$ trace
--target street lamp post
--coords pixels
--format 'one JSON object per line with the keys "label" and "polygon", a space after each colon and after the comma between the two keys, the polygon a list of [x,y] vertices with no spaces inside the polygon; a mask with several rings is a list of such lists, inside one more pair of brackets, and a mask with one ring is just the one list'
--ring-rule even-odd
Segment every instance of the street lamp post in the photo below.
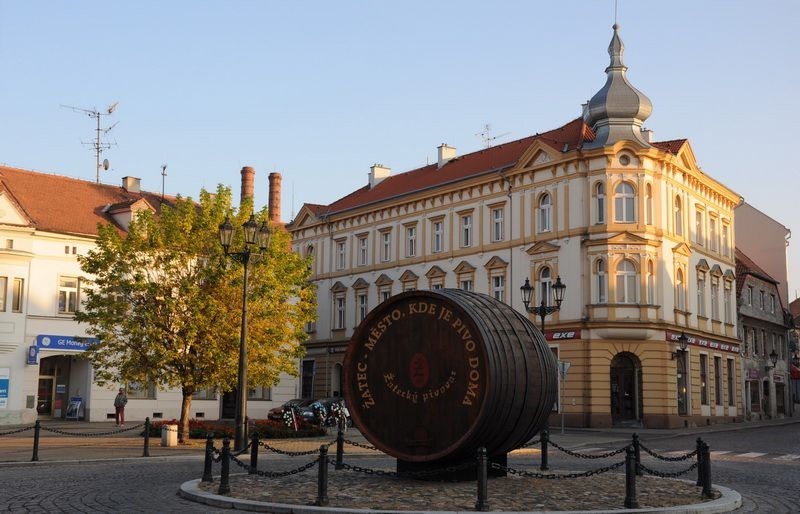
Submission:
{"label": "street lamp post", "polygon": [[227,256],[242,264],[244,269],[243,283],[241,321],[237,389],[237,397],[235,419],[235,436],[234,447],[235,451],[240,451],[246,448],[248,439],[246,419],[247,399],[247,304],[248,270],[249,263],[262,257],[263,253],[268,247],[271,234],[269,227],[265,221],[259,226],[253,214],[243,225],[245,248],[238,252],[231,252],[230,247],[232,242],[234,229],[228,217],[219,227],[219,235],[221,244]]}
{"label": "street lamp post", "polygon": [[523,303],[527,312],[538,315],[541,321],[541,330],[544,335],[545,319],[546,316],[560,310],[560,306],[564,298],[566,286],[561,280],[560,276],[558,276],[555,284],[551,287],[553,299],[556,305],[546,305],[547,298],[542,297],[540,306],[530,307],[530,304],[533,298],[533,287],[531,286],[528,278],[525,279],[525,283],[520,288]]}

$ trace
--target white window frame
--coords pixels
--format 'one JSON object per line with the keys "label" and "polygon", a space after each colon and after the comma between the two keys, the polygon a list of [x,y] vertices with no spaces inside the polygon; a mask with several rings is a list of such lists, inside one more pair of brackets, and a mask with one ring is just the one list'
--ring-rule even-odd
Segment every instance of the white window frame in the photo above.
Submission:
{"label": "white window frame", "polygon": [[[80,278],[71,276],[60,276],[59,280],[57,300],[57,312],[61,315],[74,315],[78,310],[80,306]],[[3,295],[3,310],[5,310],[5,297],[6,285],[2,287]],[[74,281],[75,287],[64,285],[66,281]]]}
{"label": "white window frame", "polygon": [[682,202],[679,196],[676,196],[673,201],[674,211],[675,234],[679,236],[683,236],[684,228],[683,224],[682,211]]}
{"label": "white window frame", "polygon": [[358,266],[366,266],[368,263],[368,238],[365,234],[364,236],[358,236],[358,245],[359,249]]}
{"label": "white window frame", "polygon": [[652,186],[648,183],[645,187],[645,225],[653,225],[653,209],[652,190]]}
{"label": "white window frame", "polygon": [[729,235],[729,225],[725,223],[722,223],[721,232],[721,239],[722,237],[721,244],[722,248],[721,248],[723,256],[728,257],[730,256]]}
{"label": "white window frame", "polygon": [[679,269],[676,273],[675,296],[675,301],[676,309],[681,311],[685,311],[685,300],[686,288],[685,283],[686,277],[682,270]]}
{"label": "white window frame", "polygon": [[701,246],[705,246],[704,215],[704,211],[697,209],[695,219],[695,243]]}
{"label": "white window frame", "polygon": [[437,220],[432,222],[432,253],[438,253],[443,251],[443,220]]}
{"label": "white window frame", "polygon": [[336,241],[336,270],[341,270],[345,269],[346,263],[346,241]]}
{"label": "white window frame", "polygon": [[709,227],[709,249],[712,251],[717,252],[719,251],[718,242],[718,235],[717,228],[718,222],[717,218],[713,216],[709,216],[709,221],[708,219]]}
{"label": "white window frame", "polygon": [[731,293],[732,289],[730,281],[726,281],[724,285],[723,303],[724,315],[724,323],[730,324],[732,319],[731,312]]}
{"label": "white window frame", "polygon": [[391,231],[385,231],[381,233],[381,258],[382,262],[389,262],[391,259]]}
{"label": "white window frame", "polygon": [[406,258],[416,257],[416,243],[417,229],[416,225],[412,226],[406,226]]}
{"label": "white window frame", "polygon": [[461,279],[459,284],[460,289],[467,291],[473,291],[474,289],[474,284],[472,279],[470,278]]}
{"label": "white window frame", "polygon": [[362,322],[365,318],[368,312],[368,297],[366,291],[357,291],[358,316],[358,323]]}
{"label": "white window frame", "polygon": [[634,304],[638,302],[638,276],[635,263],[628,259],[623,259],[617,264],[617,268],[615,273],[616,281],[616,302],[626,304]]}
{"label": "white window frame", "polygon": [[552,231],[552,196],[548,193],[544,193],[539,197],[538,208],[538,232],[548,232]]}
{"label": "white window frame", "polygon": [[646,279],[647,295],[647,301],[649,305],[655,305],[655,271],[653,261],[647,261],[647,275]]}
{"label": "white window frame", "polygon": [[501,207],[491,209],[492,215],[492,242],[504,241],[504,209],[505,208]]}
{"label": "white window frame", "polygon": [[705,295],[706,297],[705,288],[706,286],[705,273],[701,272],[697,272],[697,316],[707,317],[706,316]]}
{"label": "white window frame", "polygon": [[461,248],[471,247],[473,243],[473,218],[472,214],[465,214],[460,216],[461,234]]}
{"label": "white window frame", "polygon": [[334,297],[334,330],[340,330],[345,329],[346,323],[346,295],[343,293],[337,293]]}
{"label": "white window frame", "polygon": [[597,281],[597,303],[603,304],[608,302],[608,275],[606,261],[602,258],[597,260],[595,266]]}
{"label": "white window frame", "polygon": [[505,274],[498,274],[491,277],[492,296],[497,300],[505,303]]}
{"label": "white window frame", "polygon": [[630,184],[626,182],[620,182],[615,189],[615,223],[635,223],[636,206],[636,196],[634,187]]}
{"label": "white window frame", "polygon": [[605,202],[606,198],[605,193],[605,184],[602,182],[597,182],[595,185],[595,193],[597,216],[596,214],[597,224],[604,224],[605,222],[606,207]]}
{"label": "white window frame", "polygon": [[551,306],[552,271],[547,265],[540,270],[538,278],[538,288],[539,296],[538,301],[546,306]]}
{"label": "white window frame", "polygon": [[712,320],[720,320],[719,311],[719,279],[716,277],[712,277],[711,280],[710,292],[711,298],[710,297],[711,305],[711,316]]}

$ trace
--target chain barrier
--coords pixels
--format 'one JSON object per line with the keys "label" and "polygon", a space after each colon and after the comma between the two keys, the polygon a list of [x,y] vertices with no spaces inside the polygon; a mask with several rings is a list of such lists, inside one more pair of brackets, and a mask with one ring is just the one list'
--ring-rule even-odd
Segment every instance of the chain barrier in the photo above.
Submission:
{"label": "chain barrier", "polygon": [[677,478],[690,472],[698,468],[698,463],[694,462],[691,466],[684,470],[676,472],[661,472],[651,469],[640,463],[638,468],[646,473],[657,477],[664,478]]}
{"label": "chain barrier", "polygon": [[[411,472],[403,472],[387,471],[378,469],[374,469],[348,464],[343,462],[340,467],[343,469],[368,475],[385,476],[395,478],[422,478],[434,476],[446,473],[451,473],[475,468],[475,463],[466,463],[456,466],[450,466],[443,468]],[[334,466],[337,464],[333,461],[329,463]]]}
{"label": "chain barrier", "polygon": [[24,432],[30,430],[34,429],[34,425],[26,427],[5,432],[0,432],[0,436],[4,436],[11,435]]}
{"label": "chain barrier", "polygon": [[582,454],[578,452],[572,451],[559,445],[551,440],[549,442],[550,445],[568,455],[573,457],[585,459],[601,459],[611,457],[619,454],[625,452],[630,445],[628,445],[617,450],[616,450],[601,454]]}
{"label": "chain barrier", "polygon": [[535,439],[523,445],[521,448],[526,448],[537,445],[541,443],[541,439],[539,438],[540,439]]}
{"label": "chain barrier", "polygon": [[[315,449],[307,451],[299,451],[295,452],[286,450],[279,449],[271,446],[267,443],[260,441],[258,444],[268,450],[278,454],[289,456],[303,456],[315,454],[319,454],[319,449]],[[337,442],[335,440],[328,443],[324,444],[325,447],[329,447]]]}
{"label": "chain barrier", "polygon": [[644,445],[640,443],[640,449],[647,453],[649,455],[657,459],[665,461],[674,462],[682,461],[690,459],[697,455],[697,449],[687,454],[681,456],[671,457],[663,456],[656,453]]}
{"label": "chain barrier", "polygon": [[[319,461],[319,458],[295,469],[283,472],[274,472],[257,470],[253,473],[263,477],[272,478],[278,478],[297,474],[305,471],[316,465]],[[242,462],[233,455],[230,455],[230,460],[232,461],[240,467],[249,471],[250,467],[249,463]]]}
{"label": "chain barrier", "polygon": [[547,474],[523,471],[508,467],[495,463],[490,463],[490,468],[494,469],[515,475],[528,478],[545,479],[552,480],[565,479],[582,478],[601,474],[615,470],[623,466],[626,461],[622,461],[617,463],[604,467],[584,472],[561,474]]}
{"label": "chain barrier", "polygon": [[376,447],[360,443],[346,439],[344,439],[344,443],[345,443],[352,446],[358,447],[369,450],[378,450]]}
{"label": "chain barrier", "polygon": [[61,435],[87,438],[99,436],[112,435],[132,431],[142,428],[146,425],[144,424],[134,426],[118,430],[104,432],[82,433],[78,433],[70,432],[48,427],[44,425],[40,425],[41,430],[42,430]]}

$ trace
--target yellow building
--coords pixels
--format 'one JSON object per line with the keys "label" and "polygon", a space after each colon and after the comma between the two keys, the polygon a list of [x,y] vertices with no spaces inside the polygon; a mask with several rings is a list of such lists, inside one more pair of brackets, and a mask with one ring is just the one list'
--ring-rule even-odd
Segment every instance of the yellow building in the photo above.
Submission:
{"label": "yellow building", "polygon": [[[559,359],[571,363],[554,415],[563,410],[567,425],[601,427],[620,425],[671,427],[732,421],[741,416],[740,363],[736,320],[733,210],[741,197],[699,169],[687,140],[656,142],[642,124],[652,111],[649,99],[629,84],[622,58],[623,46],[615,25],[606,83],[584,108],[584,116],[550,131],[461,156],[448,144],[439,145],[437,163],[394,175],[387,166],[372,165],[367,185],[328,205],[305,204],[290,226],[295,250],[313,257],[313,280],[318,288],[319,318],[311,332],[302,380],[306,397],[341,394],[341,358],[354,329],[370,310],[391,295],[409,289],[463,288],[489,294],[524,312],[519,287],[529,278],[534,291],[533,306],[551,302],[552,286],[559,276],[568,288],[560,310],[546,317],[545,335]],[[686,334],[686,352],[677,350],[680,334]]]}

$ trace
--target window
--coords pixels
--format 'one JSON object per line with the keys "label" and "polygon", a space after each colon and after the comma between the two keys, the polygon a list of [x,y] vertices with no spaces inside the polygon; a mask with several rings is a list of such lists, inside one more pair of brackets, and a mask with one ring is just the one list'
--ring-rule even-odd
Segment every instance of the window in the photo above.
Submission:
{"label": "window", "polygon": [[696,211],[695,228],[695,240],[696,244],[700,245],[704,245],[704,233],[703,226],[704,228],[703,217],[703,212],[698,210]]}
{"label": "window", "polygon": [[679,236],[683,236],[683,222],[682,209],[680,197],[676,196],[674,202],[674,210],[675,234]]}
{"label": "window", "polygon": [[539,216],[538,217],[538,226],[539,232],[546,232],[552,230],[552,211],[551,198],[549,194],[544,194],[540,197],[538,209]]}
{"label": "window", "polygon": [[390,261],[391,257],[391,232],[381,232],[381,258],[382,262],[386,262]]}
{"label": "window", "polygon": [[248,400],[257,400],[264,401],[271,400],[271,388],[263,386],[249,386],[248,389]]}
{"label": "window", "polygon": [[717,253],[718,249],[718,243],[717,220],[713,217],[709,217],[709,249]]}
{"label": "window", "polygon": [[763,310],[765,309],[765,294],[763,290],[760,290],[759,293],[759,305],[762,311]]}
{"label": "window", "polygon": [[753,287],[749,285],[745,291],[745,304],[749,306],[753,305],[752,304],[753,294]]}
{"label": "window", "polygon": [[6,249],[11,250],[14,248],[14,240],[12,239],[6,239],[5,243],[5,247]]}
{"label": "window", "polygon": [[773,293],[770,296],[770,313],[775,314],[776,310],[776,297]]}
{"label": "window", "polygon": [[416,234],[417,230],[415,225],[410,227],[406,227],[406,257],[412,257],[416,256]]}
{"label": "window", "polygon": [[201,388],[196,390],[192,396],[193,400],[218,400],[217,391],[215,387],[210,387],[206,388]]}
{"label": "window", "polygon": [[736,396],[735,391],[735,378],[734,359],[727,359],[726,363],[727,365],[727,378],[728,400],[728,405],[734,408],[735,404],[735,400]]}
{"label": "window", "polygon": [[460,281],[460,287],[462,290],[469,291],[473,291],[473,281],[470,279],[465,279]]}
{"label": "window", "polygon": [[767,344],[766,331],[765,329],[761,329],[761,346],[763,354],[766,357],[768,353],[767,350]]}
{"label": "window", "polygon": [[472,214],[461,216],[461,247],[468,247],[472,246]]}
{"label": "window", "polygon": [[444,288],[444,287],[442,283],[435,283],[434,285],[433,283],[431,289],[434,290],[439,290]]}
{"label": "window", "polygon": [[723,395],[723,382],[722,371],[721,358],[715,356],[714,359],[715,385],[715,402],[717,406],[722,406],[724,402]]}
{"label": "window", "polygon": [[432,225],[432,252],[435,253],[441,252],[443,249],[443,221],[435,221]]}
{"label": "window", "polygon": [[[75,277],[62,277],[59,279],[58,300],[58,314],[74,314],[77,310],[78,306],[79,286],[79,279]],[[5,294],[3,294],[3,310],[5,310]],[[3,288],[1,292],[5,292],[5,283],[0,288]]]}
{"label": "window", "polygon": [[653,225],[653,217],[652,213],[653,207],[652,192],[652,188],[650,184],[647,184],[645,190],[645,224],[649,225]]}
{"label": "window", "polygon": [[358,322],[360,323],[365,319],[368,312],[367,297],[367,293],[358,293],[358,304],[359,308],[358,315]]}
{"label": "window", "polygon": [[731,312],[731,286],[730,282],[726,281],[724,289],[724,294],[723,299],[724,303],[723,307],[724,313],[724,322],[730,324],[732,319]]}
{"label": "window", "polygon": [[708,385],[707,381],[708,365],[707,358],[709,357],[705,354],[700,354],[700,387],[701,405],[708,405]]}
{"label": "window", "polygon": [[619,303],[635,303],[638,301],[637,296],[637,276],[635,266],[631,261],[625,259],[618,264],[616,274],[616,301]]}
{"label": "window", "polygon": [[334,329],[344,329],[345,327],[346,300],[344,294],[338,294],[335,299],[335,308]]}
{"label": "window", "polygon": [[712,278],[710,291],[711,297],[711,316],[713,320],[719,320],[719,306],[718,302],[719,290],[719,284],[717,278]]}
{"label": "window", "polygon": [[598,303],[607,303],[608,282],[608,278],[605,261],[603,259],[599,259],[596,264],[597,284],[597,295]]}
{"label": "window", "polygon": [[721,246],[722,254],[727,257],[731,256],[730,255],[729,240],[729,229],[728,225],[724,224],[722,225],[721,240]]}
{"label": "window", "polygon": [[6,301],[7,293],[8,277],[0,277],[0,312],[6,311]]}
{"label": "window", "polygon": [[550,268],[545,267],[540,271],[539,278],[539,300],[543,305],[547,306],[551,305],[550,291],[551,291],[552,280]]}
{"label": "window", "polygon": [[756,330],[755,329],[751,329],[750,333],[752,346],[753,355],[757,357],[760,353],[760,347]]}
{"label": "window", "polygon": [[[12,311],[17,313],[22,312],[23,304],[24,279],[20,278],[14,278],[13,284],[12,297]],[[2,296],[5,298],[5,295]]]}
{"label": "window", "polygon": [[497,300],[503,302],[505,301],[504,296],[505,280],[505,276],[501,275],[492,277],[492,296]]}
{"label": "window", "polygon": [[367,236],[359,236],[358,239],[358,265],[363,266],[367,265],[368,261],[368,240]]}
{"label": "window", "polygon": [[634,188],[629,184],[625,182],[621,182],[615,189],[615,221],[621,223],[633,223],[635,220],[635,197]]}
{"label": "window", "polygon": [[601,224],[605,223],[605,188],[603,182],[598,182],[595,186],[596,209],[597,211],[597,223]]}
{"label": "window", "polygon": [[647,266],[647,278],[646,282],[647,292],[647,302],[651,305],[655,305],[655,284],[654,265],[652,261],[648,261]]}
{"label": "window", "polygon": [[697,315],[705,317],[706,316],[705,301],[705,273],[698,273],[697,278]]}
{"label": "window", "polygon": [[314,254],[314,246],[312,245],[308,245],[306,249],[306,257],[309,261],[309,270],[313,271],[315,263]]}
{"label": "window", "polygon": [[685,288],[683,272],[679,269],[676,274],[675,299],[676,310],[685,311]]}
{"label": "window", "polygon": [[310,321],[305,323],[305,332],[308,333],[314,333],[316,330],[316,322],[312,321]]}
{"label": "window", "polygon": [[336,244],[336,269],[341,270],[345,268],[346,256],[346,243],[343,241],[337,241]]}
{"label": "window", "polygon": [[498,208],[492,209],[492,241],[502,241],[504,238],[504,212],[502,207]]}
{"label": "window", "polygon": [[147,383],[135,382],[128,382],[125,386],[126,394],[129,399],[155,399],[155,387],[154,383],[148,381]]}
{"label": "window", "polygon": [[391,296],[391,289],[389,288],[385,288],[387,289],[382,289],[380,292],[382,302],[388,300]]}
{"label": "window", "polygon": [[779,360],[782,361],[785,359],[786,351],[784,344],[784,339],[783,335],[778,335],[778,352]]}

